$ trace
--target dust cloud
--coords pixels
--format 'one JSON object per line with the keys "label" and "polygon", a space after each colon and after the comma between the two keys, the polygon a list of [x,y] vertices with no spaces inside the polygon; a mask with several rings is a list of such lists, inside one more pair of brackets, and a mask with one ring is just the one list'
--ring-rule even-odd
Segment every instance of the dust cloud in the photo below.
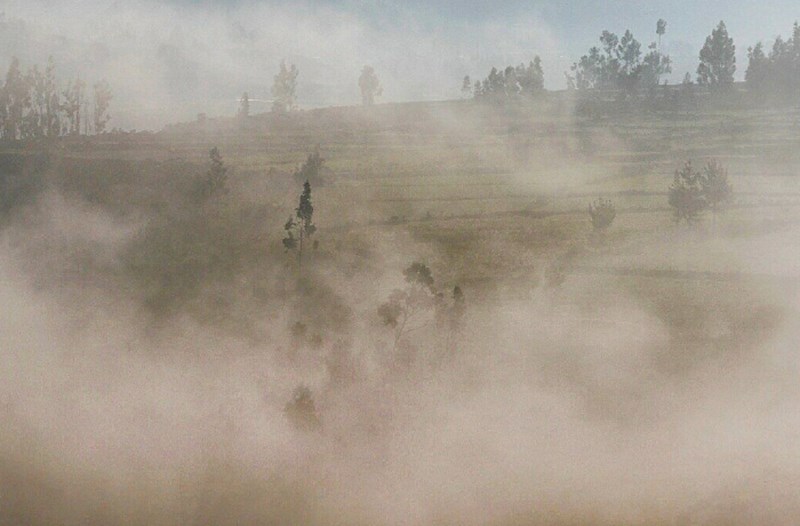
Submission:
{"label": "dust cloud", "polygon": [[[635,112],[585,117],[574,93],[550,93],[520,113],[465,101],[321,109],[277,116],[254,111],[247,129],[232,118],[168,128],[161,133],[64,138],[60,147],[3,149],[0,237],[0,519],[3,524],[354,524],[420,525],[435,524],[791,524],[800,514],[798,303],[798,223],[791,199],[792,148],[737,161],[740,150],[777,130],[786,135],[793,124],[756,121],[727,137],[718,113],[674,116],[654,124]],[[699,226],[674,225],[666,206],[671,173],[688,157],[725,159],[738,192],[736,206]],[[324,11],[335,23],[320,29],[318,18],[296,28],[306,44],[333,61],[347,55],[342,77],[356,77],[368,40],[345,14]],[[301,266],[282,229],[302,190],[291,174],[316,148],[327,161],[313,187],[317,245],[308,246]],[[218,12],[154,6],[142,23],[167,32],[158,21],[178,13],[223,42],[289,38],[286,10],[278,10],[269,27],[230,36],[230,27],[205,23]],[[227,193],[201,200],[196,184],[210,171],[207,152],[217,144],[229,169]],[[611,195],[618,203],[616,223],[606,233],[593,232],[586,208],[596,195]],[[220,72],[220,87],[244,74],[218,49],[190,59]],[[117,94],[137,109],[135,91],[160,94],[196,77],[161,83],[146,75]],[[150,65],[112,53],[105,70],[135,77]],[[775,164],[766,190],[751,181],[768,155]],[[206,85],[177,116],[217,96],[217,86]],[[417,319],[400,321],[391,298],[420,309]],[[144,122],[158,122],[163,107],[143,105]],[[194,35],[175,31],[169,38],[191,48]],[[685,129],[716,135],[705,145]],[[163,55],[180,64],[179,46]]]}

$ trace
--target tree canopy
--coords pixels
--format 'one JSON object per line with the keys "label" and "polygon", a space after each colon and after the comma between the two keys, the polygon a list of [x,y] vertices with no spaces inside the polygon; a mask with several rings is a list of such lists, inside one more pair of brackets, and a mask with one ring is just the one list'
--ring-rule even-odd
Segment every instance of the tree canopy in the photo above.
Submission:
{"label": "tree canopy", "polygon": [[697,69],[698,83],[715,87],[726,87],[732,85],[736,69],[735,46],[733,40],[729,35],[724,21],[720,21],[718,25],[706,39],[705,43],[699,54],[700,61]]}
{"label": "tree canopy", "polygon": [[[544,90],[544,75],[540,59],[537,55],[528,65],[520,64],[516,67],[510,66],[500,71],[493,67],[488,76],[482,82],[476,81],[474,89],[474,98],[481,100],[487,100],[493,102],[503,102],[536,96]],[[463,80],[468,82],[468,77]]]}
{"label": "tree canopy", "polygon": [[[580,90],[596,89],[621,90],[626,93],[631,93],[639,88],[657,85],[663,75],[672,72],[670,57],[662,54],[660,46],[653,42],[648,47],[648,53],[643,57],[641,44],[628,29],[621,37],[604,29],[599,38],[600,46],[594,46],[571,67],[573,75],[568,75],[568,83]],[[666,32],[666,22],[659,19],[656,31],[659,38]]]}
{"label": "tree canopy", "polygon": [[777,37],[769,53],[765,53],[763,43],[759,42],[754,46],[748,49],[748,66],[745,77],[748,88],[757,93],[769,95],[786,101],[797,101],[800,97],[800,26],[796,21],[793,27],[792,36],[785,40],[780,36]]}

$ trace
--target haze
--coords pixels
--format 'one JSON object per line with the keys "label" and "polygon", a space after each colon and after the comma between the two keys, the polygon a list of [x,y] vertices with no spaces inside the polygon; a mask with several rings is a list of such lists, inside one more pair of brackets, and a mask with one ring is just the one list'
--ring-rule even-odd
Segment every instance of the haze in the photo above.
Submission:
{"label": "haze", "polygon": [[444,2],[39,2],[3,1],[0,25],[0,297],[0,524],[516,525],[794,524],[800,516],[799,364],[800,262],[800,32],[798,7],[788,2]]}
{"label": "haze", "polygon": [[[126,129],[159,129],[166,124],[194,118],[197,113],[230,114],[236,110],[239,95],[247,90],[254,99],[269,100],[273,73],[282,59],[296,63],[303,74],[298,90],[299,103],[303,108],[357,104],[360,96],[355,78],[366,63],[381,71],[385,102],[450,99],[459,96],[459,79],[468,74],[475,78],[497,65],[527,62],[535,54],[542,56],[547,89],[565,89],[564,73],[596,40],[603,28],[622,34],[628,28],[646,45],[653,38],[657,18],[670,22],[662,44],[675,63],[670,81],[679,82],[687,71],[694,74],[698,50],[709,32],[722,18],[737,41],[737,63],[746,65],[746,49],[760,40],[770,43],[800,15],[796,4],[784,0],[757,4],[742,1],[724,2],[591,1],[569,2],[385,2],[327,1],[323,2],[183,1],[112,1],[2,0],[0,10],[5,13],[0,60],[5,64],[15,55],[25,64],[42,63],[53,54],[60,69],[108,79],[120,96],[115,108],[113,125]],[[268,102],[254,102],[254,110],[267,111]],[[744,67],[740,68],[736,78],[743,79]]]}

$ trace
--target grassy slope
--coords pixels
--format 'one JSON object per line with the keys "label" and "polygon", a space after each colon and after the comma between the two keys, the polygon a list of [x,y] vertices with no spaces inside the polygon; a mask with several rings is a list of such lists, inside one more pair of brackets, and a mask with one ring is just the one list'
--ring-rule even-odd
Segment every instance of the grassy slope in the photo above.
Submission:
{"label": "grassy slope", "polygon": [[[602,280],[640,282],[636,287],[658,289],[664,280],[708,280],[707,271],[735,278],[797,275],[791,263],[779,265],[754,247],[792,244],[791,228],[800,220],[800,189],[795,176],[800,157],[796,112],[726,108],[691,113],[685,110],[578,117],[571,100],[553,95],[525,109],[488,107],[468,101],[383,105],[370,108],[327,108],[288,116],[258,115],[243,123],[230,118],[172,126],[160,133],[66,140],[52,156],[55,167],[47,172],[56,186],[116,214],[150,218],[150,229],[129,254],[128,265],[151,300],[193,288],[186,283],[217,276],[225,283],[244,273],[260,284],[270,280],[265,273],[247,274],[267,258],[281,266],[280,226],[294,207],[298,190],[290,174],[316,146],[327,161],[326,185],[315,189],[316,220],[324,243],[321,259],[362,268],[377,252],[393,266],[417,257],[428,260],[443,283],[467,285],[475,296],[530,295],[549,266],[568,260],[578,247],[580,273],[598,273]],[[710,233],[709,220],[699,233],[673,226],[665,199],[674,169],[689,158],[698,163],[714,157],[728,166],[737,199]],[[216,216],[228,218],[209,227],[200,216],[182,213],[193,179],[202,175],[209,147],[218,146],[229,167],[233,196]],[[603,243],[593,241],[585,206],[600,194],[613,198],[620,214]],[[185,234],[206,228],[219,242],[207,243]]]}

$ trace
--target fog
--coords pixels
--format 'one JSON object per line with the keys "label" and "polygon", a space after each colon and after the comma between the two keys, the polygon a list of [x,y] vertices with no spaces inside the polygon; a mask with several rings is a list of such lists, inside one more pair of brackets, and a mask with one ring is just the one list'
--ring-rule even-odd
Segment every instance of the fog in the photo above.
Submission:
{"label": "fog", "polygon": [[680,3],[641,2],[633,9],[628,2],[581,2],[579,9],[553,2],[533,6],[513,0],[494,10],[472,3],[462,7],[451,2],[432,3],[282,2],[222,1],[218,2],[90,1],[3,0],[0,5],[3,12],[0,63],[7,64],[14,55],[26,66],[45,63],[51,54],[65,82],[77,73],[92,82],[105,77],[117,94],[111,125],[124,129],[159,129],[167,124],[194,119],[198,113],[229,116],[235,114],[240,95],[247,90],[253,100],[253,113],[269,111],[272,80],[281,60],[297,64],[301,74],[298,89],[299,105],[307,108],[360,103],[357,78],[365,63],[377,68],[384,88],[383,102],[458,99],[462,77],[483,78],[493,66],[526,63],[538,55],[542,57],[547,89],[565,89],[564,73],[590,47],[596,44],[603,28],[622,34],[630,28],[645,46],[655,39],[655,19],[666,18],[670,24],[662,45],[675,62],[669,81],[680,82],[686,72],[695,73],[698,47],[720,18],[725,19],[737,40],[738,78],[743,80],[748,47],[763,39],[770,45],[777,35],[789,32],[795,6],[781,1],[759,6],[726,2]]}
{"label": "fog", "polygon": [[[498,45],[478,62],[456,58],[463,40],[425,31],[406,9],[387,3],[381,25],[365,25],[357,9],[323,5],[84,3],[79,14],[66,1],[7,5],[2,42],[26,64],[41,63],[53,52],[60,71],[109,79],[114,87],[113,126],[159,129],[205,112],[214,118],[143,135],[117,133],[2,142],[0,162],[0,524],[389,524],[792,524],[800,514],[800,430],[798,228],[794,112],[757,106],[751,99],[703,99],[703,104],[649,112],[572,94],[548,93],[514,107],[455,99],[464,73],[483,79],[490,66],[518,62],[517,50],[532,48],[544,59],[547,88],[563,79],[562,62],[547,60],[568,53],[556,30],[536,12],[508,39],[497,21],[480,25],[481,37]],[[685,160],[723,160],[736,196],[725,209],[676,225],[668,204],[668,187]],[[304,256],[284,237],[303,206],[299,166],[316,150],[325,168],[313,174],[314,246],[307,238]],[[261,116],[270,106],[258,107],[282,58],[299,65],[299,111]],[[375,65],[389,103],[357,108],[357,76],[366,62]],[[586,208],[598,195],[613,198],[617,215],[608,229],[594,230]],[[203,194],[214,165],[207,152],[218,145],[227,170],[224,192]],[[244,90],[256,98],[250,118],[233,118]],[[392,317],[391,298],[400,297],[417,318]],[[433,284],[408,278],[416,261],[432,272]],[[580,30],[590,40],[601,27]]]}

